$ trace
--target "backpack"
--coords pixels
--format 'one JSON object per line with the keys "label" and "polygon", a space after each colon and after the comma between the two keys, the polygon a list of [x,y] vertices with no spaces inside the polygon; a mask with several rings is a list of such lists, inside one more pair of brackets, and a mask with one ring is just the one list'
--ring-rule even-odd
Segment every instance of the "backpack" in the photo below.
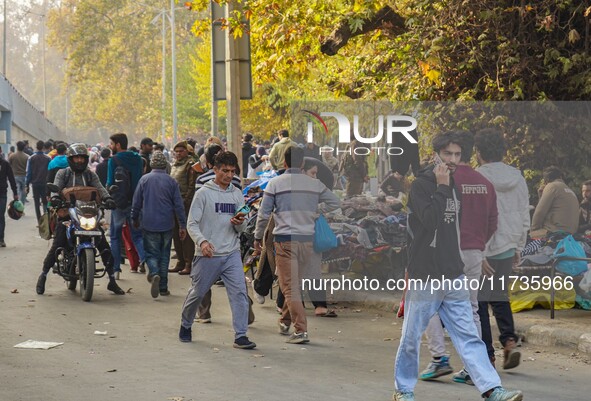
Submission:
{"label": "backpack", "polygon": [[133,193],[131,183],[131,175],[129,171],[122,165],[120,160],[116,156],[111,159],[116,165],[114,173],[114,185],[117,185],[118,189],[112,193],[112,197],[118,209],[125,209],[131,205]]}

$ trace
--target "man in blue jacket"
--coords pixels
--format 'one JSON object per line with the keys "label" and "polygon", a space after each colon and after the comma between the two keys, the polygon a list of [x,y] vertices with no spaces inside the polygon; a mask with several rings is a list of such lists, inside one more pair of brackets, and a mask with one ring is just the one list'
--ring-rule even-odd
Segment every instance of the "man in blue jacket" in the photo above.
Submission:
{"label": "man in blue jacket", "polygon": [[183,202],[177,182],[166,173],[167,160],[161,151],[157,151],[152,154],[150,162],[151,172],[141,178],[134,194],[131,215],[135,229],[140,227],[140,216],[144,215],[148,218],[141,218],[141,224],[143,232],[143,241],[146,254],[146,263],[149,269],[148,280],[151,284],[151,294],[154,299],[160,295],[166,296],[170,294],[168,290],[168,270],[173,232],[176,217],[179,223],[179,237],[184,240],[186,233],[186,220]]}
{"label": "man in blue jacket", "polygon": [[[110,228],[111,248],[113,255],[113,266],[117,279],[121,271],[121,249],[122,229],[125,222],[130,226],[132,239],[139,257],[141,263],[143,264],[145,260],[145,256],[141,231],[131,225],[131,207],[133,195],[143,171],[143,162],[138,153],[127,150],[128,144],[128,139],[126,134],[122,133],[116,133],[110,137],[110,147],[113,154],[108,164],[107,187],[116,184],[119,188],[113,195],[118,207],[112,211]],[[120,166],[123,170],[116,179],[116,171]]]}

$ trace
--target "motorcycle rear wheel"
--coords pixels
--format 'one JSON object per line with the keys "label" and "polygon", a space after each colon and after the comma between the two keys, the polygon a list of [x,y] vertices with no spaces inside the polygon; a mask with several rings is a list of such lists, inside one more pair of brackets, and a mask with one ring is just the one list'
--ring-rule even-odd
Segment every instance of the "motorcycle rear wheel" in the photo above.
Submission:
{"label": "motorcycle rear wheel", "polygon": [[80,273],[80,290],[82,299],[86,302],[90,301],[92,297],[93,293],[94,282],[95,268],[95,260],[94,249],[83,249],[78,258],[79,267]]}

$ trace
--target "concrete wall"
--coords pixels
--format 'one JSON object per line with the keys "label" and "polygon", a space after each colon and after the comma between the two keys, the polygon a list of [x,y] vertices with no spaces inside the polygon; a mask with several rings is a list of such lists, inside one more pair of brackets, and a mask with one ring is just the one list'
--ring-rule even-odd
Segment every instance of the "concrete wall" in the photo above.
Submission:
{"label": "concrete wall", "polygon": [[64,134],[49,120],[17,91],[7,79],[0,75],[0,111],[2,115],[0,119],[0,131],[5,131],[5,135],[0,135],[0,146],[2,146],[4,153],[7,154],[10,146],[15,146],[17,141],[27,139],[32,148],[38,140],[59,139],[65,139]]}

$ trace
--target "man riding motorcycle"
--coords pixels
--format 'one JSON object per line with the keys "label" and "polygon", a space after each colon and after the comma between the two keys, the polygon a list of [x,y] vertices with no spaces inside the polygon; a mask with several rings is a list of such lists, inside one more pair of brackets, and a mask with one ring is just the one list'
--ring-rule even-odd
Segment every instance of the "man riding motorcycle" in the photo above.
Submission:
{"label": "man riding motorcycle", "polygon": [[[63,169],[58,172],[55,178],[54,184],[59,188],[60,192],[64,189],[76,186],[95,187],[103,202],[104,206],[108,209],[115,208],[115,203],[101,183],[97,175],[88,169],[89,157],[88,150],[84,144],[78,143],[70,146],[66,153],[69,167]],[[71,248],[68,242],[66,231],[67,227],[61,223],[70,219],[68,213],[57,213],[65,216],[59,218],[59,222],[56,227],[55,236],[51,247],[43,263],[42,272],[38,279],[36,286],[36,293],[42,295],[45,291],[45,285],[48,272],[54,265],[56,261],[56,251],[59,247],[68,249]],[[114,277],[113,266],[113,257],[108,243],[103,232],[101,239],[96,242],[96,246],[100,253],[102,261],[109,279],[109,283],[107,289],[118,295],[124,295],[125,293],[117,284]],[[52,205],[62,203],[58,195],[51,198]]]}

